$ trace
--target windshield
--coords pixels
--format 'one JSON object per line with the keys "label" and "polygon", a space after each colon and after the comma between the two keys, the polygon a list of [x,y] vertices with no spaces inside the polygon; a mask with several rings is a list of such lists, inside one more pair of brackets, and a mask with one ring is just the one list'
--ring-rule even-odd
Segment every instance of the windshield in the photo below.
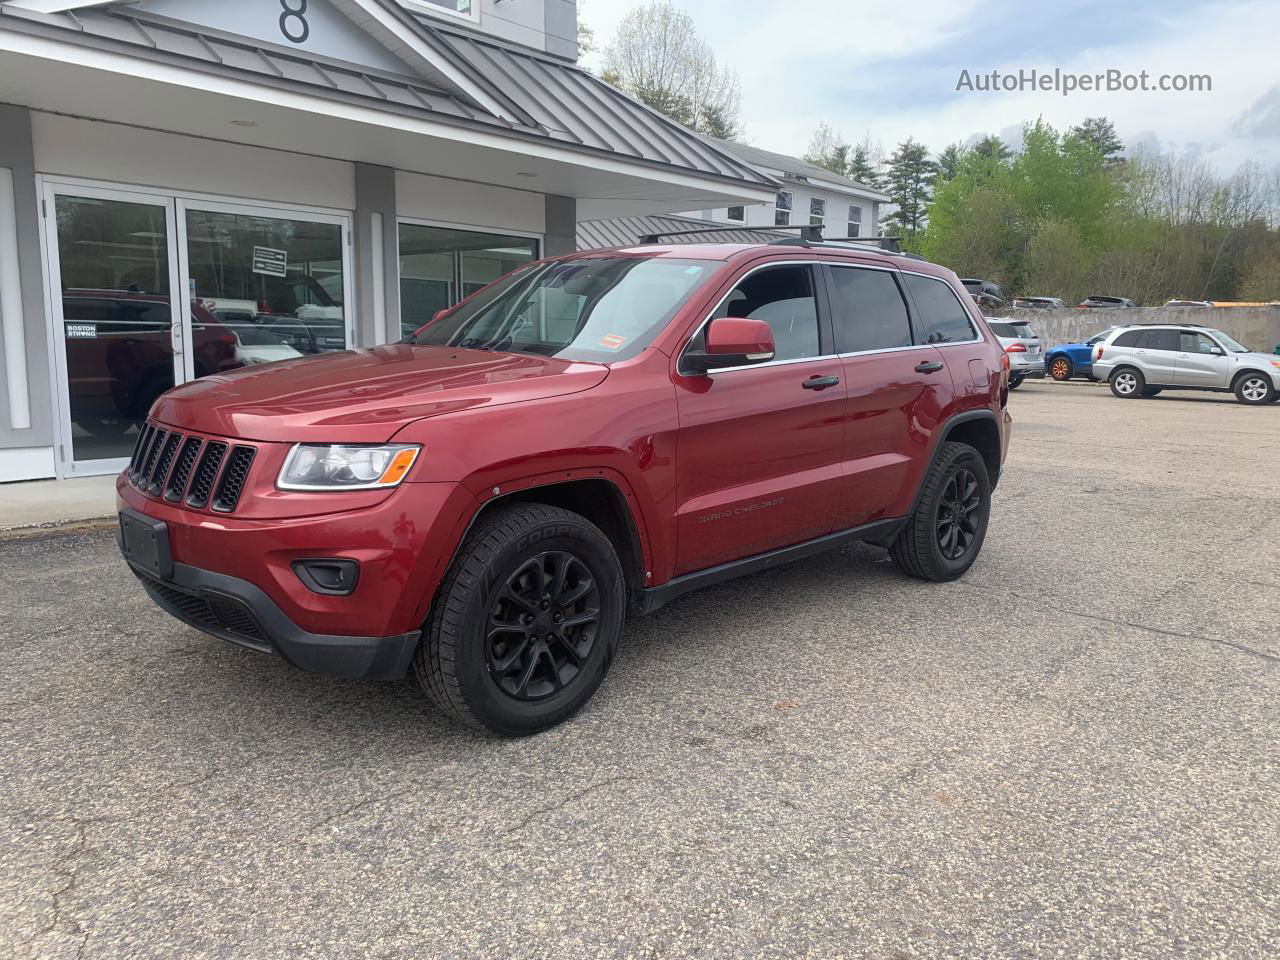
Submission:
{"label": "windshield", "polygon": [[711,261],[613,256],[536,263],[516,271],[403,341],[412,344],[535,354],[579,361],[614,362],[636,356],[660,333],[717,264]]}
{"label": "windshield", "polygon": [[1249,348],[1239,343],[1228,335],[1217,329],[1211,331],[1230,351],[1238,353],[1246,353],[1253,352]]}

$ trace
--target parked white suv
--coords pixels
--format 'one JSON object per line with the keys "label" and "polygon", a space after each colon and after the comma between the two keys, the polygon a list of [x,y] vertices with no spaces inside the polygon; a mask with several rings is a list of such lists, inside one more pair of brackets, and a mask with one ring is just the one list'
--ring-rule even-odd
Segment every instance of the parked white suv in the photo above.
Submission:
{"label": "parked white suv", "polygon": [[1109,382],[1113,393],[1120,398],[1151,397],[1166,389],[1186,389],[1233,392],[1242,404],[1260,404],[1280,400],[1280,356],[1251,351],[1220,330],[1183,323],[1179,325],[1144,325],[1119,328],[1096,346],[1092,369],[1094,375]]}

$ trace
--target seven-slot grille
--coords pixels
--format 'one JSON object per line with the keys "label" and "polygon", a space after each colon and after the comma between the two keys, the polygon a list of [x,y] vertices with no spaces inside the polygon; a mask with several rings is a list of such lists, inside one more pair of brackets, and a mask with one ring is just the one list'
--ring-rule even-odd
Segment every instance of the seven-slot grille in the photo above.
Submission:
{"label": "seven-slot grille", "polygon": [[139,437],[127,473],[130,483],[144,493],[174,503],[184,502],[187,507],[201,511],[207,507],[222,513],[233,512],[242,496],[256,452],[256,447],[245,445],[230,445],[222,441],[180,431],[171,431],[147,422]]}

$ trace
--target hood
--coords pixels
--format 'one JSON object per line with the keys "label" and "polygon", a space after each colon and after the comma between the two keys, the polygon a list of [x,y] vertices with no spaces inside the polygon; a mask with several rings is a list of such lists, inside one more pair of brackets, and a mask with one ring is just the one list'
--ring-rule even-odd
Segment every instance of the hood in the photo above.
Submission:
{"label": "hood", "polygon": [[[1266,367],[1280,362],[1280,355],[1264,353],[1260,352],[1238,353],[1234,353],[1230,355],[1238,361],[1245,362],[1245,361]],[[1272,370],[1276,370],[1278,368],[1271,366]]]}
{"label": "hood", "polygon": [[382,443],[414,420],[482,406],[506,404],[570,394],[595,387],[608,376],[608,367],[531,355],[399,344],[314,356],[212,375],[164,393],[151,412],[158,421],[180,429],[257,441]]}

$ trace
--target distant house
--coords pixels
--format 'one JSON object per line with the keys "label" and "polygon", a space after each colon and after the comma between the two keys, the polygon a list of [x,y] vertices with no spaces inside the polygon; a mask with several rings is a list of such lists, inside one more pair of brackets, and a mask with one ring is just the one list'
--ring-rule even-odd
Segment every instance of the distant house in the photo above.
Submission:
{"label": "distant house", "polygon": [[[779,226],[820,225],[827,239],[879,236],[878,223],[889,197],[869,186],[831,172],[801,159],[733,142],[705,138],[714,146],[733,155],[761,173],[779,181],[781,185],[772,203],[746,204],[689,211],[674,216],[634,217],[612,221],[590,221],[578,224],[578,249],[593,249],[602,246],[634,242],[633,227],[637,220],[662,220],[665,230],[741,227],[758,229]],[[711,235],[689,237],[695,241],[708,239]],[[735,239],[738,234],[729,234],[719,239]],[[605,238],[618,243],[603,244]]]}

